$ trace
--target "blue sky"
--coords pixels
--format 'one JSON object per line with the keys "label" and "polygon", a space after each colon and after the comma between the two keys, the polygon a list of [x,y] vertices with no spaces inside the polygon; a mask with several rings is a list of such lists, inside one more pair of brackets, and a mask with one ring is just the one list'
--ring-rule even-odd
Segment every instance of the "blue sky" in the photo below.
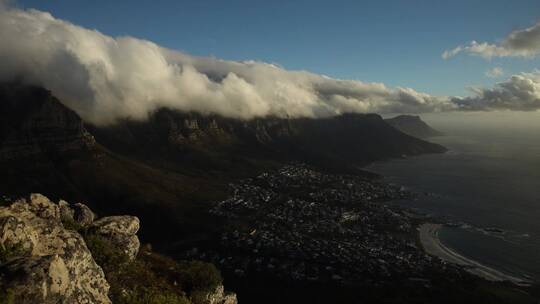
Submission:
{"label": "blue sky", "polygon": [[[438,95],[467,95],[466,87],[472,85],[489,86],[513,73],[528,72],[540,67],[539,59],[505,58],[485,59],[464,54],[445,60],[441,58],[442,52],[473,40],[497,43],[513,30],[530,27],[540,19],[540,0],[442,1],[315,1],[183,1],[163,0],[147,1],[17,0],[16,5],[25,8],[34,8],[50,12],[56,17],[114,36],[127,35],[150,40],[164,46],[197,55],[236,60],[257,60],[279,64],[288,69],[307,70],[337,78],[379,82],[392,86],[403,86]],[[500,78],[488,78],[483,74],[492,67],[502,67],[506,75]]]}

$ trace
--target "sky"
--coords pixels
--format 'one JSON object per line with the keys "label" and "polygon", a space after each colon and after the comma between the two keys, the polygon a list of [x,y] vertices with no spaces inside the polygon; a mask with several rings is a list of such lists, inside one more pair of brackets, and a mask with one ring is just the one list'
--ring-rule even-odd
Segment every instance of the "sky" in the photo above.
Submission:
{"label": "sky", "polygon": [[0,0],[0,81],[20,81],[45,87],[86,121],[98,124],[111,124],[123,118],[142,120],[161,107],[245,119],[268,116],[320,118],[348,113],[416,113],[517,111],[522,112],[540,112],[540,2],[524,1],[349,1],[320,2],[316,1],[200,1],[196,2],[168,1],[70,1]]}
{"label": "sky", "polygon": [[[232,60],[255,60],[279,64],[287,69],[308,71],[341,79],[352,79],[373,82],[383,82],[390,86],[402,86],[437,95],[468,95],[468,86],[489,86],[503,79],[507,75],[524,71],[528,72],[540,66],[540,59],[502,58],[483,60],[462,54],[446,61],[440,57],[444,51],[473,40],[495,42],[502,40],[511,31],[532,26],[540,19],[540,0],[516,0],[399,1],[395,0],[375,1],[322,1],[318,0],[300,1],[189,1],[167,0],[147,1],[17,0],[16,5],[23,8],[34,8],[49,12],[54,16],[114,37],[127,35],[152,41],[160,45],[200,56],[211,56]],[[504,72],[491,77],[485,76],[496,67]]]}

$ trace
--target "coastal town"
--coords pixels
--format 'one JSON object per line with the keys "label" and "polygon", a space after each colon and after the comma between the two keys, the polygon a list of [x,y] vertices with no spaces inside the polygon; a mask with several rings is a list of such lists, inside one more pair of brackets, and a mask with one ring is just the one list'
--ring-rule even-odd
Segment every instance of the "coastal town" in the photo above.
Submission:
{"label": "coastal town", "polygon": [[254,178],[245,179],[231,185],[231,197],[216,204],[210,212],[228,222],[230,228],[220,235],[219,245],[212,248],[193,248],[186,253],[186,258],[195,258],[211,261],[221,269],[240,277],[256,274],[270,275],[281,279],[294,281],[333,282],[344,284],[379,286],[388,282],[405,281],[413,285],[429,287],[431,278],[442,277],[452,280],[458,280],[465,274],[461,268],[426,254],[419,245],[417,235],[418,217],[386,202],[393,200],[413,198],[413,194],[402,188],[358,176],[331,174],[320,172],[306,165],[294,163],[273,172],[266,172]]}

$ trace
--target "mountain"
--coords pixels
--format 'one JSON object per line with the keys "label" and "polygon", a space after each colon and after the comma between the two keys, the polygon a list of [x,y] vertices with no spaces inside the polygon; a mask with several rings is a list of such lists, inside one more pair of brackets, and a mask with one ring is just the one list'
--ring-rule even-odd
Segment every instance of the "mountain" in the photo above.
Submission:
{"label": "mountain", "polygon": [[[0,156],[0,194],[21,196],[36,191],[54,199],[64,198],[71,201],[89,201],[91,208],[102,215],[119,214],[134,214],[147,224],[139,233],[143,241],[152,241],[156,246],[172,247],[181,240],[201,240],[221,228],[207,212],[211,203],[223,199],[227,194],[227,184],[242,177],[247,177],[292,161],[301,161],[321,168],[370,176],[360,167],[372,161],[407,155],[444,152],[444,147],[403,134],[386,123],[378,114],[351,114],[319,119],[300,118],[288,119],[269,117],[245,121],[216,116],[161,109],[151,114],[146,121],[123,120],[112,126],[94,126],[84,123],[77,114],[66,107],[48,91],[42,88],[12,83],[5,83],[0,86]],[[165,229],[177,233],[164,234]]]}
{"label": "mountain", "polygon": [[[43,88],[12,83],[5,83],[0,86],[0,169],[3,173],[0,177],[0,194],[15,197],[23,196],[28,193],[39,192],[55,200],[62,198],[72,201],[90,201],[90,207],[102,215],[134,213],[149,225],[141,230],[141,239],[164,244],[188,234],[193,236],[192,227],[196,226],[198,231],[213,230],[211,221],[201,221],[207,212],[207,204],[221,197],[223,183],[200,176],[187,175],[182,173],[156,168],[139,161],[112,152],[97,142],[85,127],[83,122],[77,114],[65,106],[48,91]],[[162,233],[166,229],[177,231],[174,235]]]}
{"label": "mountain", "polygon": [[175,166],[205,168],[212,170],[218,168],[227,170],[238,165],[266,161],[284,162],[289,161],[300,161],[312,163],[327,169],[344,170],[364,165],[373,161],[407,155],[444,152],[446,148],[401,133],[386,123],[378,114],[346,114],[334,117],[314,119],[310,118],[292,118],[286,119],[273,117],[259,118],[246,121],[227,118],[219,116],[180,112],[167,109],[161,109],[150,115],[148,121],[142,122],[125,120],[111,127],[89,127],[97,140],[115,152],[139,158],[153,163],[168,162],[167,167]]}
{"label": "mountain", "polygon": [[[217,116],[160,109],[150,114],[146,121],[124,120],[110,126],[95,126],[88,124],[45,89],[13,83],[0,84],[0,188],[0,205],[31,193],[43,193],[48,199],[44,204],[40,195],[36,204],[30,203],[39,207],[49,206],[54,210],[67,207],[75,222],[58,222],[56,211],[28,214],[26,207],[0,209],[0,224],[9,228],[3,232],[19,231],[17,218],[24,219],[27,230],[37,228],[56,233],[42,234],[38,240],[51,240],[58,245],[56,236],[84,237],[88,248],[74,251],[86,255],[93,279],[104,277],[95,275],[101,267],[112,291],[117,287],[117,296],[137,291],[165,296],[171,291],[189,291],[191,300],[203,295],[202,303],[235,302],[235,297],[223,293],[223,287],[215,275],[215,267],[195,261],[184,265],[163,256],[159,252],[178,258],[189,249],[210,249],[218,247],[224,231],[256,233],[248,223],[239,218],[229,221],[208,211],[229,197],[228,183],[293,162],[307,163],[322,172],[339,171],[366,181],[374,176],[362,171],[362,166],[372,161],[407,155],[444,152],[445,148],[405,134],[391,126],[377,114],[349,114],[320,119],[267,117],[244,121]],[[316,301],[321,299],[319,290],[324,290],[329,297],[356,299],[360,297],[377,299],[389,290],[332,284],[316,285],[303,281],[290,285],[289,281],[272,282],[262,277],[245,277],[247,289],[258,291],[263,295],[256,303],[288,296],[282,292],[292,290],[303,300],[307,294]],[[102,241],[111,235],[92,235],[92,229],[77,229],[81,218],[98,218],[92,225],[111,223],[110,215],[129,214],[138,218],[142,224],[139,231],[129,229],[121,247],[136,249],[135,232],[142,243],[153,244],[141,248],[133,267],[124,268],[113,256],[112,260]],[[61,251],[47,251],[45,255],[19,257],[16,246],[7,251],[5,246],[0,251],[0,259],[16,257],[10,269],[23,281],[7,281],[27,286],[26,279],[51,285],[50,272],[39,272],[37,276],[24,276],[35,272],[31,265],[44,269],[63,258],[77,274],[77,260]],[[286,195],[316,195],[320,189],[331,206],[341,196],[327,187],[329,180],[309,174],[298,182],[314,187],[316,191],[306,191],[287,179],[299,177],[292,172],[284,172],[287,184],[281,187]],[[446,293],[452,293],[451,286],[441,295],[417,295],[413,284],[424,284],[428,279],[404,278],[407,283],[393,289],[390,296],[399,299],[403,292],[424,303],[423,297],[445,299]],[[188,277],[208,284],[208,274],[218,283],[209,294],[199,294],[194,283],[180,281]],[[70,290],[79,283],[78,278],[61,277],[63,286]],[[28,293],[11,285],[13,297],[21,294],[43,296],[43,294]],[[373,197],[373,189],[364,184],[361,194]],[[348,182],[338,182],[349,194],[355,194]],[[245,194],[262,187],[247,185]],[[40,218],[54,214],[54,222]],[[75,204],[53,203],[65,199]],[[104,281],[99,287],[102,293],[107,287]],[[280,195],[277,202],[289,203]],[[224,272],[226,283],[233,279]],[[326,229],[327,225],[319,220],[318,225]],[[309,208],[299,208],[299,212],[309,212]],[[380,219],[385,224],[390,217],[385,216]],[[249,196],[244,202],[248,207],[251,203]],[[298,235],[292,229],[285,234]],[[86,286],[84,292],[96,286]],[[132,243],[125,247],[126,239]],[[330,211],[327,216],[336,217]],[[3,295],[0,287],[0,303]],[[373,202],[381,208],[386,206]],[[25,211],[17,215],[14,211]]]}
{"label": "mountain", "polygon": [[385,119],[385,122],[404,133],[415,137],[422,138],[426,138],[438,136],[442,136],[442,133],[432,128],[422,120],[419,116],[407,115],[400,115],[393,118]]}
{"label": "mountain", "polygon": [[37,87],[32,87],[11,83],[2,83],[0,87],[0,112],[2,116],[0,122],[0,159],[7,160],[17,158],[35,156],[51,153],[64,153],[83,150],[91,148],[95,143],[94,137],[87,132],[79,116],[61,103],[45,89]]}

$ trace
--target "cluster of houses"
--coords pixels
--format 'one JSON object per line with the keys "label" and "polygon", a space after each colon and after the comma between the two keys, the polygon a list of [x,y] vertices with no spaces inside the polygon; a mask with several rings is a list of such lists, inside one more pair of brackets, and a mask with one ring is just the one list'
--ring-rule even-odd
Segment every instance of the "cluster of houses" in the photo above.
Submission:
{"label": "cluster of houses", "polygon": [[220,269],[242,276],[254,274],[266,274],[285,279],[306,281],[333,281],[345,284],[350,283],[382,284],[387,280],[407,280],[429,285],[428,277],[433,277],[434,272],[445,274],[455,271],[458,276],[459,270],[425,254],[417,244],[415,221],[407,212],[385,204],[386,201],[411,197],[410,193],[394,186],[356,176],[321,173],[303,164],[291,164],[275,172],[267,172],[255,178],[246,179],[231,185],[232,197],[216,204],[211,213],[229,219],[231,229],[223,232],[217,246],[211,250],[194,249],[188,252],[188,258],[205,259],[215,263]]}

